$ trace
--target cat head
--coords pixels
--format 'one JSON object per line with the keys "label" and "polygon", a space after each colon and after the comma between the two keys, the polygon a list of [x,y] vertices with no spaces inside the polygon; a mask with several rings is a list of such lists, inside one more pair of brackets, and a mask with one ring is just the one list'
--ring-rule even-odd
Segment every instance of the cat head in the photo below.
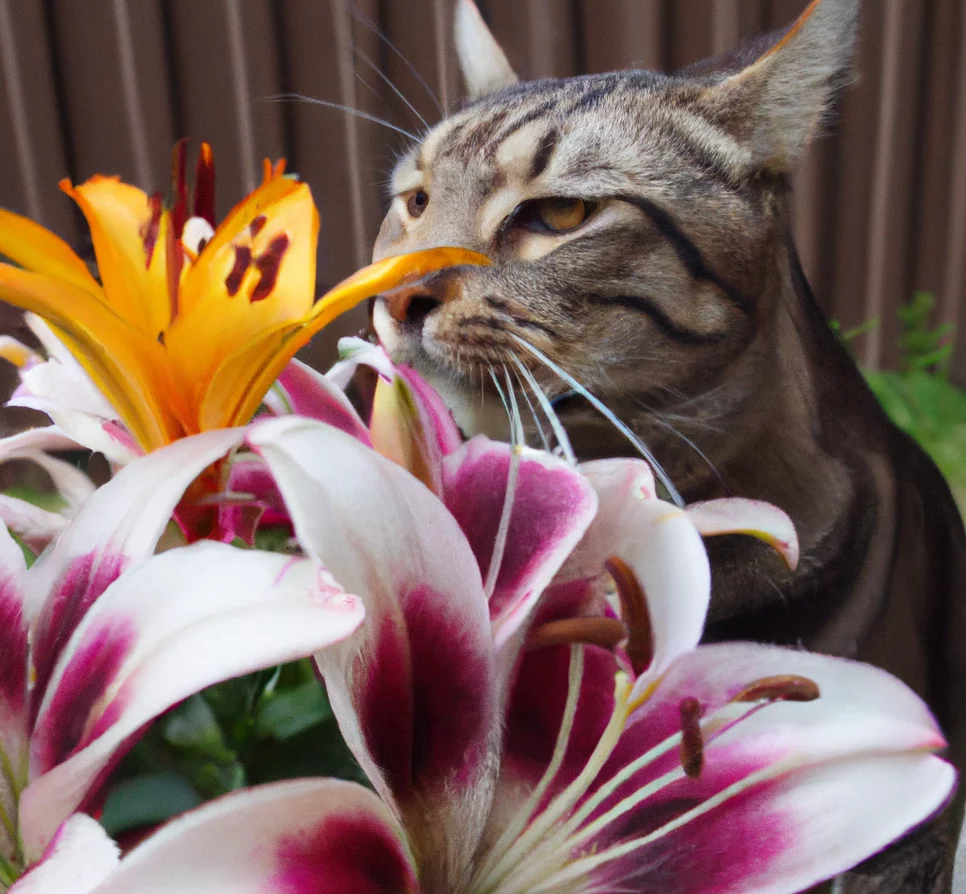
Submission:
{"label": "cat head", "polygon": [[537,363],[521,339],[540,351],[608,403],[629,395],[655,402],[677,394],[688,400],[717,385],[735,359],[752,351],[777,302],[774,258],[788,242],[784,199],[790,171],[822,121],[835,90],[849,77],[860,0],[814,0],[791,28],[738,49],[731,55],[670,76],[641,70],[521,83],[471,0],[458,0],[457,49],[469,96],[468,105],[436,126],[401,159],[392,176],[392,202],[375,245],[375,259],[435,245],[458,245],[488,254],[493,266],[444,270],[411,287],[376,300],[373,321],[380,338],[397,359],[415,366],[446,394],[465,429],[480,428],[472,413],[493,370],[525,364],[552,396],[569,388]]}

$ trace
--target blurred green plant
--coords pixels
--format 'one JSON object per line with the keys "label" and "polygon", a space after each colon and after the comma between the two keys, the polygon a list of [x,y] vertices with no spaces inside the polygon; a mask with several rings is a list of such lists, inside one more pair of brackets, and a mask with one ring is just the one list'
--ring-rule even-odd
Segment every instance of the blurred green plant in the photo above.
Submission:
{"label": "blurred green plant", "polygon": [[[949,372],[954,346],[952,325],[932,326],[935,298],[928,292],[917,292],[910,303],[898,310],[901,331],[899,342],[900,356],[896,370],[864,370],[867,381],[893,422],[910,435],[929,453],[947,480],[962,514],[966,515],[966,393],[950,381]],[[839,335],[847,346],[858,336],[876,325],[875,321]]]}
{"label": "blurred green plant", "polygon": [[100,821],[113,837],[152,826],[207,800],[248,785],[306,776],[331,776],[365,782],[365,778],[342,739],[324,691],[309,659],[218,684],[181,703],[157,721],[123,761],[112,781]]}

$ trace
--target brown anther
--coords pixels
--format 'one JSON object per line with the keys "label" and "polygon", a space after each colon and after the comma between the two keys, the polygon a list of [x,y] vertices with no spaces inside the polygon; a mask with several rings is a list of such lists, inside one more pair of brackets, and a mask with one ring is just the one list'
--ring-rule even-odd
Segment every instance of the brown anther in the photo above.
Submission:
{"label": "brown anther", "polygon": [[527,650],[536,650],[552,646],[581,644],[592,645],[611,650],[627,635],[624,626],[618,619],[600,617],[587,617],[560,620],[547,622],[531,632],[527,642]]}
{"label": "brown anther", "polygon": [[702,708],[698,700],[693,697],[685,697],[680,703],[679,708],[682,730],[682,737],[680,749],[680,760],[685,773],[691,779],[699,778],[704,766],[704,745],[700,721]]}
{"label": "brown anther", "polygon": [[732,702],[739,703],[745,703],[767,701],[771,702],[776,701],[809,702],[820,698],[820,688],[814,681],[804,677],[795,675],[779,675],[760,679],[752,683],[732,698]]}
{"label": "brown anther", "polygon": [[625,649],[636,674],[641,675],[651,664],[654,657],[654,646],[651,622],[644,592],[635,574],[628,564],[618,557],[612,556],[603,563],[606,569],[613,579],[620,601],[627,640]]}

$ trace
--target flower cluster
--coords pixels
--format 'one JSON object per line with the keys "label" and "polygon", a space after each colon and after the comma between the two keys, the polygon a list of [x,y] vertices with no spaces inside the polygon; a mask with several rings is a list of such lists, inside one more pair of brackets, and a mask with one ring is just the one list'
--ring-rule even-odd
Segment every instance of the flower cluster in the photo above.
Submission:
{"label": "flower cluster", "polygon": [[[0,296],[30,310],[46,357],[8,340],[0,349],[23,370],[16,401],[48,412],[55,425],[0,441],[0,455],[42,462],[67,500],[65,515],[4,499],[0,513],[24,544],[47,547],[28,569],[21,546],[0,527],[0,889],[16,894],[119,894],[130,891],[327,891],[444,894],[631,891],[798,892],[853,867],[938,811],[956,783],[939,729],[918,696],[884,672],[853,662],[758,644],[699,645],[712,589],[703,537],[737,533],[763,539],[793,567],[798,559],[794,528],[781,510],[749,500],[722,500],[680,508],[659,498],[649,466],[634,459],[574,465],[552,454],[478,437],[465,442],[441,399],[410,369],[394,366],[381,348],[356,340],[328,376],[291,359],[295,349],[334,312],[429,268],[484,260],[455,248],[404,256],[362,271],[314,304],[311,298],[317,220],[307,187],[268,166],[265,183],[215,230],[210,197],[210,153],[204,148],[190,217],[182,161],[177,161],[173,206],[105,177],[67,188],[91,222],[101,282],[53,235],[15,215],[0,214],[0,252],[20,266],[0,265]],[[344,737],[372,787],[331,779],[302,779],[237,791],[175,819],[123,856],[94,818],[111,769],[155,716],[203,687],[238,674],[313,654]],[[116,475],[99,489],[47,452],[70,444],[106,452]],[[298,550],[285,555],[237,547],[266,522],[288,526]],[[378,373],[371,413],[363,419],[342,389],[359,363]],[[175,548],[157,549],[172,518],[183,534]]]}

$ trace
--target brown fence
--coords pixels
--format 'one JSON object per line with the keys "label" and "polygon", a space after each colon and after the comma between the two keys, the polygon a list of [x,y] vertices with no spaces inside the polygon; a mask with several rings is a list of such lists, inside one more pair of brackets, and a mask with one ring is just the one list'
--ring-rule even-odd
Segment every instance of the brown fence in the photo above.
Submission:
{"label": "brown fence", "polygon": [[[452,0],[0,0],[0,204],[32,215],[83,248],[81,222],[55,184],[64,175],[80,181],[95,172],[117,173],[151,190],[164,186],[173,140],[185,134],[215,144],[219,203],[224,210],[255,182],[262,156],[285,156],[312,186],[323,215],[319,281],[331,282],[366,260],[382,211],[381,185],[404,138],[394,131],[314,104],[272,101],[270,97],[291,92],[350,106],[414,132],[460,100],[450,38]],[[804,261],[823,307],[846,326],[879,316],[884,323],[866,338],[866,360],[885,365],[895,358],[895,308],[919,288],[936,293],[940,318],[966,328],[966,6],[965,0],[866,0],[858,82],[843,99],[837,123],[815,147],[797,175],[796,226]],[[515,66],[525,76],[563,75],[632,66],[671,69],[732,46],[743,36],[787,24],[803,10],[806,0],[488,0],[480,5]],[[955,360],[957,377],[966,382],[966,336]],[[331,338],[314,351],[318,360],[331,350]]]}

